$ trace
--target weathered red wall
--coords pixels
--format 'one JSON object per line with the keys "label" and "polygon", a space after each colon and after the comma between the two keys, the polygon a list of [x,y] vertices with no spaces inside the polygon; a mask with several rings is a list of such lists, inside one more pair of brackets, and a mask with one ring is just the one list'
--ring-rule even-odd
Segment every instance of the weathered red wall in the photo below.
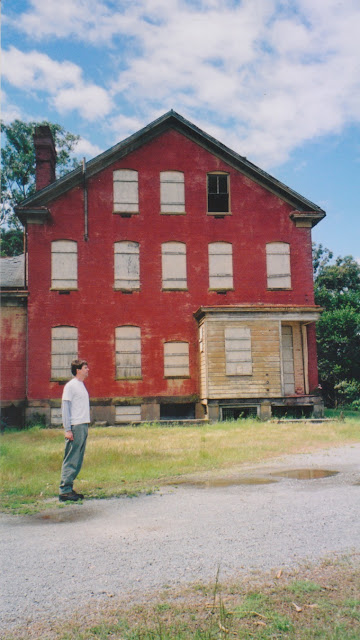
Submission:
{"label": "weathered red wall", "polygon": [[0,317],[1,337],[1,351],[0,364],[1,386],[1,401],[3,405],[9,402],[15,403],[18,401],[24,401],[26,396],[26,308],[23,306],[7,306],[3,305],[1,311]]}
{"label": "weathered red wall", "polygon": [[[179,395],[198,393],[198,347],[197,324],[192,315],[200,306],[246,303],[309,305],[314,304],[313,295],[310,229],[296,227],[289,217],[292,207],[179,133],[170,130],[90,179],[88,185],[88,222],[89,240],[84,242],[83,188],[76,188],[50,204],[51,220],[44,225],[28,225],[29,269],[29,399],[60,397],[62,389],[58,384],[50,382],[51,326],[72,324],[79,328],[79,355],[88,359],[91,372],[87,384],[92,397]],[[142,344],[142,381],[115,381],[115,327],[125,324],[141,326]],[[78,290],[65,295],[50,290],[51,240],[69,239],[78,241]],[[121,239],[140,242],[140,267],[141,291],[128,294],[113,290],[114,274],[113,244]],[[167,241],[186,242],[187,249],[188,292],[161,291],[161,243]],[[223,295],[208,291],[208,242],[227,241],[233,244],[234,290]],[[273,241],[289,242],[291,246],[292,291],[267,291],[265,244]],[[137,169],[139,179],[140,214],[127,219],[113,213],[113,170],[121,168]],[[232,215],[221,219],[206,215],[206,174],[217,170],[229,171]],[[184,171],[186,215],[160,215],[160,171],[175,170]],[[190,380],[164,380],[163,355],[163,341],[184,340],[190,343]]]}

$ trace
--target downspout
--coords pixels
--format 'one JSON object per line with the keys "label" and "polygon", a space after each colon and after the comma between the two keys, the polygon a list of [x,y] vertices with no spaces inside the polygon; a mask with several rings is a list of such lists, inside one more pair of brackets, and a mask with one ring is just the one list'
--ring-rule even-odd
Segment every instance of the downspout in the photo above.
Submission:
{"label": "downspout", "polygon": [[[28,406],[28,387],[29,365],[29,335],[28,308],[28,298],[26,298],[25,335],[25,400],[24,405],[23,424],[25,427],[26,417],[26,409]],[[26,290],[28,291],[28,263],[27,236],[28,238],[27,229],[27,223],[25,223],[24,228],[24,278],[25,278],[24,282]]]}
{"label": "downspout", "polygon": [[84,205],[84,241],[88,241],[89,237],[88,236],[88,196],[87,192],[86,171],[86,160],[84,156],[82,165],[83,177],[83,183]]}

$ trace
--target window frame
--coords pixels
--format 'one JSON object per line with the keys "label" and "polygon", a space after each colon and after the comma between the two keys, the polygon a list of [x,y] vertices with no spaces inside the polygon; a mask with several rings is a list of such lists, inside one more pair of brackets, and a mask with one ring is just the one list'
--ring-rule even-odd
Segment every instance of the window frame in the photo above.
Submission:
{"label": "window frame", "polygon": [[[130,217],[133,215],[137,215],[140,213],[139,206],[139,178],[137,170],[128,168],[121,168],[113,171],[113,213],[125,217]],[[127,201],[120,199],[121,191],[121,187],[116,186],[121,183],[128,184],[136,184],[136,188],[133,189],[134,194],[131,194],[131,188],[129,187],[129,197],[134,199]],[[128,179],[119,180],[121,175],[128,178]],[[136,175],[136,179],[131,180],[130,177],[135,178]]]}
{"label": "window frame", "polygon": [[[115,380],[142,380],[142,344],[141,327],[134,325],[120,325],[115,328]],[[134,364],[123,363],[119,362],[119,354],[134,354],[138,356],[139,364],[134,365]],[[136,342],[138,348],[135,350],[125,350],[123,351],[119,349],[119,340],[132,342]],[[134,369],[140,372],[133,375],[120,375],[119,371],[122,367],[123,370],[130,369]],[[124,331],[125,335],[119,337],[120,329],[124,330],[131,329],[138,329],[137,336],[131,337],[131,332]],[[128,333],[128,338],[126,335]]]}
{"label": "window frame", "polygon": [[[58,325],[51,328],[51,374],[50,381],[59,381],[71,379],[71,362],[78,357],[78,328],[71,325]],[[63,353],[61,351],[57,352],[54,348],[56,341],[61,341],[76,342],[76,349]],[[74,334],[73,337],[57,337],[54,335],[57,331],[66,329],[64,330],[72,330]],[[68,356],[66,365],[61,366],[55,366],[54,362],[58,356]],[[61,375],[55,373],[55,369],[62,371]],[[70,334],[70,331],[66,332]]]}
{"label": "window frame", "polygon": [[[206,204],[207,210],[207,215],[218,217],[222,217],[232,215],[231,208],[230,185],[230,173],[223,171],[211,171],[207,173],[206,182],[206,194],[207,200]],[[226,176],[227,191],[223,192],[209,193],[209,178],[213,176],[221,177]],[[211,196],[215,196],[218,195],[227,195],[227,208],[223,210],[217,208],[213,210],[209,205],[209,200]]]}
{"label": "window frame", "polygon": [[[160,171],[160,215],[186,215],[185,202],[185,176],[183,171],[174,170],[172,171]],[[171,190],[167,189],[165,185],[180,185],[183,187],[178,190],[182,191],[182,199],[172,202],[169,199],[169,194],[166,192]],[[170,177],[174,178],[176,175],[183,178],[180,180],[170,179]]]}
{"label": "window frame", "polygon": [[[238,327],[225,327],[224,332],[225,364],[225,370],[226,376],[253,376],[252,344],[251,329],[249,326]],[[240,358],[235,358],[235,354],[244,354],[246,357]],[[246,356],[250,354],[250,358]]]}
{"label": "window frame", "polygon": [[[114,284],[113,286],[114,290],[129,292],[140,290],[140,244],[139,242],[127,240],[114,242]],[[134,256],[134,263],[136,261],[136,268],[135,270],[137,277],[131,277],[131,273],[129,267],[127,273],[128,278],[120,278],[119,274],[121,275],[120,267],[122,262],[125,262],[125,267],[130,265],[130,261],[126,266],[126,257],[122,260],[120,259],[124,256]],[[119,282],[121,279],[129,283],[132,281],[137,284],[125,286],[126,285],[121,286]],[[121,247],[121,245],[127,245],[128,251],[124,252],[117,251],[117,249]],[[136,250],[132,251],[130,249],[131,247]]]}
{"label": "window frame", "polygon": [[[187,246],[185,242],[171,240],[161,243],[161,261],[162,283],[162,291],[188,291],[187,276]],[[183,260],[180,260],[180,263],[183,262],[181,269],[182,276],[173,278],[172,276],[174,269],[174,265],[171,265],[172,269],[166,278],[166,270],[168,267],[166,256],[173,256],[183,256]],[[184,252],[169,251],[165,253],[165,248],[170,246],[171,245],[184,248]],[[166,283],[174,280],[174,285],[169,287]],[[178,269],[175,270],[180,272],[180,267],[178,264]],[[180,286],[179,282],[183,282],[183,286]]]}
{"label": "window frame", "polygon": [[[222,291],[222,292],[234,290],[234,276],[233,253],[233,245],[231,242],[223,241],[216,241],[208,244],[208,261],[209,283],[209,291]],[[213,273],[214,268],[216,267],[215,262],[215,256],[229,256],[231,259],[231,273]],[[220,279],[231,278],[231,286],[215,286],[215,283],[211,280],[215,278]],[[223,253],[217,252],[211,253],[211,248],[216,246],[220,247],[220,245],[231,247],[231,251],[228,253]]]}
{"label": "window frame", "polygon": [[[74,291],[78,290],[78,244],[76,240],[62,239],[61,239],[51,241],[51,290],[56,291]],[[59,255],[64,256],[72,256],[73,264],[68,265],[69,270],[73,272],[71,278],[63,278],[55,277],[58,275],[58,271],[64,263],[65,258],[60,259],[60,264],[57,264],[55,256]],[[73,251],[55,251],[55,248],[58,248],[62,245],[64,249],[66,245],[73,248]],[[56,284],[56,282],[68,283],[63,285]]]}
{"label": "window frame", "polygon": [[[274,241],[266,244],[266,265],[267,287],[268,290],[292,290],[291,277],[291,250],[290,243],[281,241]],[[285,263],[283,272],[277,273],[273,271],[277,268],[274,264],[274,258],[271,256],[281,256]],[[283,279],[284,282],[287,277],[289,279],[287,284],[276,285],[270,280]],[[288,250],[282,252],[280,251],[276,251],[270,252],[270,249],[275,247],[279,248],[281,247]],[[285,269],[289,269],[286,274]]]}
{"label": "window frame", "polygon": [[[178,379],[176,378],[186,379],[190,378],[190,357],[189,342],[182,340],[169,340],[164,342],[163,355],[164,353],[164,378],[169,379]],[[184,365],[168,364],[167,361],[169,361],[170,357],[174,358],[175,355],[175,358],[186,358],[186,362]],[[183,352],[179,351],[178,353],[171,352],[167,354],[167,350],[174,348],[175,345],[185,347]],[[179,369],[183,368],[182,373],[177,373],[169,372],[169,370]]]}

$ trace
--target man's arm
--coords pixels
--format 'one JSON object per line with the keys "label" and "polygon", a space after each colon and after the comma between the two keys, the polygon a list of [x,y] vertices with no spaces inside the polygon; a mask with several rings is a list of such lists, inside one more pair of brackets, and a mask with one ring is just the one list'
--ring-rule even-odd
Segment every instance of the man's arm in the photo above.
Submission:
{"label": "man's arm", "polygon": [[62,418],[63,424],[65,431],[65,438],[69,440],[73,440],[73,433],[71,427],[71,402],[67,400],[63,400],[62,403]]}

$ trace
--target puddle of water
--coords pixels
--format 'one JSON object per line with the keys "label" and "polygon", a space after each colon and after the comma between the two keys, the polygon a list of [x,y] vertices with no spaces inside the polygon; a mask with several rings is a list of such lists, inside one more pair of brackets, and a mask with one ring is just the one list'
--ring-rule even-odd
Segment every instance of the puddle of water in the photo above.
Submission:
{"label": "puddle of water", "polygon": [[238,477],[236,478],[216,478],[204,481],[183,481],[172,484],[177,485],[184,485],[202,488],[207,488],[226,487],[242,485],[265,485],[275,483],[278,481],[272,478],[250,477]]}
{"label": "puddle of water", "polygon": [[295,479],[304,480],[308,480],[325,478],[337,475],[340,472],[335,471],[320,469],[292,469],[276,472],[274,472],[270,475]]}

